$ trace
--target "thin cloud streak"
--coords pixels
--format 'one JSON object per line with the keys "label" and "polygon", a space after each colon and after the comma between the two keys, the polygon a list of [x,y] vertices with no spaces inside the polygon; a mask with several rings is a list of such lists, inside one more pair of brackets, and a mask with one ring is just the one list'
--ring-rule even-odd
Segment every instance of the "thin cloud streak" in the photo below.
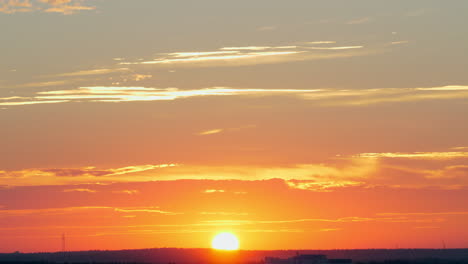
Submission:
{"label": "thin cloud streak", "polygon": [[115,69],[101,69],[85,70],[73,72],[51,75],[49,76],[60,77],[74,77],[81,76],[100,75],[104,75],[119,72],[125,72],[132,71],[128,68],[117,68]]}
{"label": "thin cloud streak", "polygon": [[54,0],[0,0],[0,13],[12,14],[17,13],[37,12],[54,13],[60,13],[66,15],[74,14],[80,11],[87,11],[96,9],[96,6],[89,6],[83,5],[84,0],[64,0],[60,1]]}
{"label": "thin cloud streak", "polygon": [[82,206],[80,207],[71,207],[53,208],[31,209],[0,209],[0,218],[3,217],[21,216],[40,215],[45,216],[49,215],[53,215],[72,214],[85,212],[90,211],[103,210],[112,212],[129,213],[154,213],[166,215],[175,215],[180,213],[169,212],[158,209],[160,207],[121,207],[99,206]]}
{"label": "thin cloud streak", "polygon": [[32,104],[53,103],[78,102],[127,102],[150,101],[166,101],[198,97],[217,96],[294,96],[299,99],[313,101],[314,105],[318,107],[361,106],[376,104],[393,103],[404,103],[435,100],[451,100],[464,99],[468,98],[468,86],[458,85],[451,85],[438,87],[394,88],[361,89],[351,90],[329,89],[264,89],[242,88],[218,87],[188,90],[183,90],[176,88],[121,87],[117,86],[89,87],[81,87],[77,89],[67,90],[55,90],[36,92],[32,97],[8,97],[0,98],[0,106],[15,106]]}
{"label": "thin cloud streak", "polygon": [[[185,67],[202,67],[225,66],[235,66],[252,65],[269,64],[309,60],[339,58],[368,55],[376,53],[376,50],[364,50],[364,45],[350,46],[323,46],[337,43],[330,41],[318,41],[316,42],[304,42],[300,45],[274,46],[256,46],[222,47],[217,50],[207,51],[177,52],[158,54],[153,60],[133,61],[122,61],[119,65],[142,65],[167,66],[174,67],[178,66]],[[353,51],[351,50],[363,49],[363,51]]]}
{"label": "thin cloud streak", "polygon": [[394,153],[363,153],[358,155],[358,157],[365,158],[396,158],[417,159],[449,159],[464,158],[468,158],[468,152],[421,152],[405,153],[401,153],[398,152]]}
{"label": "thin cloud streak", "polygon": [[213,130],[209,130],[203,131],[198,133],[198,135],[202,136],[209,135],[218,134],[224,131],[223,129],[211,129]]}
{"label": "thin cloud streak", "polygon": [[[331,159],[327,163],[313,164],[293,164],[282,166],[221,166],[179,165],[169,164],[134,166],[119,168],[98,169],[93,167],[52,169],[28,169],[20,171],[0,171],[0,184],[7,187],[22,186],[105,184],[115,183],[190,180],[204,180],[221,181],[225,180],[256,181],[279,179],[283,181],[285,187],[299,191],[330,192],[345,188],[364,189],[380,187],[395,188],[423,189],[428,188],[444,190],[460,190],[468,188],[468,152],[416,152],[414,153],[364,153]],[[203,194],[221,194],[225,196],[232,196],[247,193],[238,191],[215,187],[199,190]],[[88,186],[68,188],[85,194],[87,189],[94,190]],[[135,194],[139,192],[130,190],[117,191],[113,193],[130,194]],[[420,164],[424,160],[424,167]]]}

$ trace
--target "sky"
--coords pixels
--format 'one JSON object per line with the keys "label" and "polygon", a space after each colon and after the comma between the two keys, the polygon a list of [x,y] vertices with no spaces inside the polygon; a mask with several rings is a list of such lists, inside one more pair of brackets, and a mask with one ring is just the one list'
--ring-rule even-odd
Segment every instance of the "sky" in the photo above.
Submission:
{"label": "sky", "polygon": [[241,249],[425,248],[468,248],[468,36],[467,21],[468,1],[464,0],[332,0],[255,0],[184,0],[0,0],[0,252],[60,251],[62,234],[66,236],[67,250],[150,248],[155,247],[208,248],[215,233],[233,232],[239,239]]}

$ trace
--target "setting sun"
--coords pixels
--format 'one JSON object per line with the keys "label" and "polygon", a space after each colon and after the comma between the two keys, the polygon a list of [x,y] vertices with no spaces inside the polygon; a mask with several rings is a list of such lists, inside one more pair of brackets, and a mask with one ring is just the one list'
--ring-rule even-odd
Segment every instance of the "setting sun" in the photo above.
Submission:
{"label": "setting sun", "polygon": [[226,232],[225,232],[217,234],[213,239],[212,242],[212,247],[213,249],[224,250],[235,250],[239,249],[239,242],[237,238],[234,234]]}

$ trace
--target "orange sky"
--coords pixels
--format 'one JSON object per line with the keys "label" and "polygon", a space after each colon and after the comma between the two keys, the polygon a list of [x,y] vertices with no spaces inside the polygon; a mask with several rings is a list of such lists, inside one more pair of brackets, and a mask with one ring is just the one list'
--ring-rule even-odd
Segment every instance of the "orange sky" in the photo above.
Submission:
{"label": "orange sky", "polygon": [[226,230],[238,235],[241,249],[407,248],[468,247],[468,94],[466,14],[468,2],[454,0],[449,4],[434,0],[394,1],[352,0],[344,2],[301,0],[294,1],[262,0],[248,3],[241,1],[72,0],[68,1],[26,0],[0,0],[1,45],[0,84],[0,252],[25,251],[57,251],[61,249],[61,236],[65,233],[68,250],[168,247],[199,248],[210,247],[212,236]]}

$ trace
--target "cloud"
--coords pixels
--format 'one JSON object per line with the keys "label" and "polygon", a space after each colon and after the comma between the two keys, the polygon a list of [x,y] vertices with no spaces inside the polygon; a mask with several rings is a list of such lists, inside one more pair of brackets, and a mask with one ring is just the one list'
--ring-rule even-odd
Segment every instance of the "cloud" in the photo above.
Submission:
{"label": "cloud", "polygon": [[448,85],[450,86],[405,88],[391,88],[357,89],[350,90],[342,89],[266,89],[244,88],[217,87],[187,90],[183,90],[176,88],[158,88],[114,86],[92,87],[81,87],[77,89],[40,91],[29,97],[8,97],[0,98],[0,106],[16,106],[34,104],[76,102],[127,102],[150,101],[167,101],[197,97],[218,96],[294,96],[299,99],[312,101],[318,107],[357,106],[391,103],[404,103],[434,100],[455,100],[468,98],[468,86],[460,85]]}
{"label": "cloud", "polygon": [[399,152],[391,153],[393,152],[385,153],[362,153],[358,155],[358,157],[365,158],[394,158],[417,159],[449,159],[464,158],[468,158],[468,152],[455,152],[421,152],[403,153]]}
{"label": "cloud", "polygon": [[206,190],[205,189],[204,193],[209,193],[207,194],[216,193],[225,193],[225,190],[210,189]]}
{"label": "cloud", "polygon": [[436,100],[449,100],[464,99],[468,98],[468,86],[464,85],[448,85],[450,86],[428,87],[402,88],[386,88],[364,89],[342,90],[337,89],[333,90],[329,89],[323,89],[319,92],[315,93],[305,93],[300,96],[307,100],[312,100],[323,106],[361,106],[377,104],[413,102]]}
{"label": "cloud", "polygon": [[81,188],[78,188],[74,189],[67,189],[62,192],[83,192],[90,193],[94,193],[98,192],[96,190]]}
{"label": "cloud", "polygon": [[223,129],[211,129],[213,130],[208,130],[199,132],[198,135],[204,136],[207,135],[211,135],[220,133],[224,131]]}
{"label": "cloud", "polygon": [[9,102],[0,102],[0,106],[20,106],[29,105],[46,104],[50,104],[65,103],[69,101],[67,100],[42,100],[38,101],[27,101]]}
{"label": "cloud", "polygon": [[221,133],[230,131],[228,132],[238,131],[244,129],[257,127],[254,125],[247,125],[245,126],[228,128],[224,129],[222,128],[206,130],[196,133],[200,136],[212,135]]}
{"label": "cloud", "polygon": [[138,82],[143,80],[152,78],[154,76],[147,74],[134,74],[132,75],[131,76],[132,80],[136,81]]}
{"label": "cloud", "polygon": [[309,47],[306,49],[317,50],[342,50],[357,49],[361,49],[365,47],[361,46],[343,46],[341,47]]}
{"label": "cloud", "polygon": [[318,230],[321,232],[327,232],[336,231],[340,231],[343,229],[341,228],[325,228]]}
{"label": "cloud", "polygon": [[[98,169],[94,167],[72,168],[31,169],[27,169],[19,171],[0,171],[0,185],[9,186],[30,186],[53,185],[62,185],[95,183],[129,182],[140,182],[155,180],[155,175],[142,175],[143,172],[151,171],[152,172],[176,167],[178,165],[172,164],[159,164],[157,165],[148,165],[130,166],[118,168]],[[126,194],[136,193],[130,190]]]}
{"label": "cloud", "polygon": [[212,215],[229,216],[246,216],[249,214],[247,213],[230,212],[200,212],[201,215]]}
{"label": "cloud", "polygon": [[[56,103],[69,101],[72,102],[121,102],[144,101],[164,101],[205,96],[249,96],[282,95],[289,95],[316,92],[319,90],[282,89],[245,89],[221,87],[191,90],[182,90],[175,88],[157,88],[135,87],[80,87],[82,88],[71,90],[56,90],[37,92],[35,96],[27,98],[19,98],[14,102],[7,102],[9,103],[0,102],[0,105],[22,105],[46,102],[56,102]],[[1,101],[7,98],[0,98]]]}
{"label": "cloud", "polygon": [[[136,182],[191,180],[209,180],[222,181],[226,180],[257,181],[279,179],[284,186],[296,191],[332,192],[342,189],[363,189],[383,187],[394,188],[456,190],[468,189],[468,153],[462,152],[416,152],[412,153],[365,153],[335,157],[321,163],[299,164],[291,164],[279,166],[252,165],[248,166],[220,166],[180,165],[168,164],[133,166],[117,168],[98,169],[94,167],[73,168],[29,169],[18,171],[0,171],[0,186],[31,186],[54,185],[99,184]],[[222,193],[226,196],[236,196],[247,193],[241,189],[234,190],[216,187],[199,190],[203,193],[210,194],[217,194]],[[119,191],[113,193],[132,194],[137,194],[131,189]],[[86,186],[68,189],[89,189]]]}
{"label": "cloud", "polygon": [[408,41],[396,41],[389,43],[392,45],[396,45],[407,44],[410,42]]}
{"label": "cloud", "polygon": [[337,188],[348,187],[364,186],[367,185],[363,182],[353,181],[328,181],[330,182],[322,181],[314,181],[294,180],[290,180],[286,182],[289,187],[295,189],[318,191],[329,192]]}
{"label": "cloud", "polygon": [[169,212],[158,209],[160,207],[122,207],[124,208],[105,206],[82,206],[80,207],[72,207],[52,208],[30,209],[0,209],[0,217],[22,216],[41,215],[53,215],[72,214],[85,212],[92,211],[103,211],[123,213],[154,213],[166,215],[170,215],[181,214],[179,213]]}
{"label": "cloud", "polygon": [[336,41],[313,41],[311,42],[305,42],[305,44],[313,45],[328,44],[336,44]]}
{"label": "cloud", "polygon": [[446,221],[442,218],[412,218],[404,216],[397,215],[395,216],[389,216],[381,217],[377,216],[365,217],[355,216],[336,218],[305,218],[301,219],[279,220],[208,220],[200,222],[210,225],[219,226],[238,226],[247,225],[270,224],[280,224],[301,223],[314,222],[337,223],[347,223],[374,222],[397,223],[438,223]]}
{"label": "cloud", "polygon": [[468,215],[468,211],[461,211],[457,212],[413,212],[393,213],[379,213],[376,215],[385,216],[430,216],[449,215]]}
{"label": "cloud", "polygon": [[59,177],[67,177],[90,176],[98,177],[103,176],[114,176],[119,175],[128,174],[161,168],[167,167],[174,166],[173,164],[164,164],[160,165],[147,165],[131,166],[113,169],[106,169],[100,170],[93,167],[87,167],[76,169],[44,169],[40,171],[47,173],[52,173]]}
{"label": "cloud", "polygon": [[59,77],[76,77],[81,76],[100,75],[104,75],[119,72],[127,72],[131,70],[127,68],[116,68],[114,69],[99,69],[85,70],[73,72],[72,72],[53,75],[50,76]]}
{"label": "cloud", "polygon": [[31,87],[46,87],[57,86],[61,86],[72,83],[72,82],[76,80],[57,80],[59,81],[54,81],[36,82],[28,83],[16,85],[14,87],[30,88]]}
{"label": "cloud", "polygon": [[116,212],[127,213],[154,213],[168,215],[175,215],[180,214],[182,213],[177,213],[165,211],[158,209],[160,207],[131,207],[127,208],[114,208],[115,213]]}
{"label": "cloud", "polygon": [[134,61],[121,61],[119,65],[150,65],[162,67],[209,67],[232,66],[271,64],[287,62],[324,59],[341,58],[374,54],[381,51],[367,49],[362,45],[351,46],[347,45],[326,46],[337,43],[333,41],[318,41],[316,42],[304,42],[299,45],[275,46],[250,46],[228,47],[222,47],[216,50],[204,51],[197,51],[164,53],[158,54],[152,60]]}
{"label": "cloud", "polygon": [[120,194],[125,194],[132,195],[140,193],[140,191],[138,190],[121,190],[119,191],[113,191],[113,193]]}
{"label": "cloud", "polygon": [[96,8],[93,6],[89,6],[82,4],[86,1],[82,0],[0,0],[0,12],[9,14],[25,12],[46,12],[50,13],[52,12],[59,13],[67,15],[76,13],[80,11],[89,10],[93,10]]}

